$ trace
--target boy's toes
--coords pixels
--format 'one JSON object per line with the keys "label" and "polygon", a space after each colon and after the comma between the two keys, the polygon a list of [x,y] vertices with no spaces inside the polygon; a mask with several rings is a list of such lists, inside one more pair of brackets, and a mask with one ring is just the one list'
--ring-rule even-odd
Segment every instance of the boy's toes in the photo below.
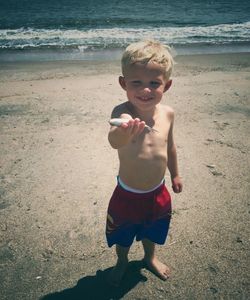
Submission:
{"label": "boy's toes", "polygon": [[170,270],[166,265],[161,262],[156,258],[155,257],[152,261],[148,262],[146,262],[146,264],[149,270],[151,271],[161,279],[165,281],[166,280],[170,277]]}

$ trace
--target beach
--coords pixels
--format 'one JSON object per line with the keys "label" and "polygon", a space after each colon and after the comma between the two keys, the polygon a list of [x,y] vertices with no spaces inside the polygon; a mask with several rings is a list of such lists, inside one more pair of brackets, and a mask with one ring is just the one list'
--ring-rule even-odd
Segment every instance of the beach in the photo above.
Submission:
{"label": "beach", "polygon": [[117,153],[109,144],[107,138],[109,127],[108,121],[113,107],[126,100],[126,95],[119,85],[120,66],[119,61],[0,62],[0,69],[0,293],[2,300],[63,299],[248,299],[250,294],[249,283],[249,235],[249,197],[249,177],[250,53],[221,54],[177,56],[172,87],[165,95],[163,103],[172,106],[176,112],[174,130],[177,147],[180,173],[184,184],[183,192],[177,195],[172,192],[170,179],[167,172],[166,182],[173,200],[173,216],[167,244],[157,249],[158,256],[171,268],[171,278],[164,283],[140,264],[143,253],[140,242],[131,247],[129,268],[120,287],[112,288],[107,285],[106,276],[115,262],[115,250],[107,247],[105,237],[106,212],[109,200],[115,186],[118,169]]}

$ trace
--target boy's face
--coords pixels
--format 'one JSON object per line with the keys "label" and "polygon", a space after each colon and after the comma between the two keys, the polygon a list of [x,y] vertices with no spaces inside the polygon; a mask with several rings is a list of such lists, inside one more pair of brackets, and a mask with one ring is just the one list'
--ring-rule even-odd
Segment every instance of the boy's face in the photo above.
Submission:
{"label": "boy's face", "polygon": [[124,77],[121,76],[119,79],[120,84],[127,93],[128,100],[138,109],[141,111],[148,111],[153,109],[161,101],[163,94],[171,85],[172,80],[167,80],[164,76],[164,71],[161,66],[155,63],[151,63],[145,64],[137,63],[127,67],[124,71]]}

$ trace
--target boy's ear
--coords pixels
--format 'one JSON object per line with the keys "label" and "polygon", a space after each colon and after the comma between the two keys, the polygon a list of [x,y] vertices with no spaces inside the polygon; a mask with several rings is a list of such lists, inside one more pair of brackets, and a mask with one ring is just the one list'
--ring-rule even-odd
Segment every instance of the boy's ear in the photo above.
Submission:
{"label": "boy's ear", "polygon": [[121,87],[125,90],[126,90],[126,85],[125,78],[123,76],[119,76],[119,83]]}
{"label": "boy's ear", "polygon": [[165,92],[171,87],[172,83],[172,79],[170,79],[170,81],[169,79],[165,85],[164,92]]}

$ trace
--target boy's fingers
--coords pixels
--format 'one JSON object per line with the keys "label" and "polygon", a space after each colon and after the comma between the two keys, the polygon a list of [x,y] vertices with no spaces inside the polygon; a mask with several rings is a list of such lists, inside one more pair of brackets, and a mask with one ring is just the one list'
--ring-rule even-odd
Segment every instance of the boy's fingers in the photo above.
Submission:
{"label": "boy's fingers", "polygon": [[122,123],[120,127],[125,129],[128,128],[128,123]]}
{"label": "boy's fingers", "polygon": [[133,136],[136,135],[140,134],[144,129],[145,125],[145,122],[143,121],[141,122],[139,118],[134,118],[136,119],[131,119],[126,123],[122,123],[120,127],[123,129],[125,129],[128,134]]}
{"label": "boy's fingers", "polygon": [[134,135],[138,134],[137,133],[139,128],[139,124],[140,120],[137,118],[135,119],[134,119],[132,133]]}
{"label": "boy's fingers", "polygon": [[179,193],[182,192],[182,185],[180,184],[176,184],[172,186],[173,190],[175,193]]}
{"label": "boy's fingers", "polygon": [[129,131],[127,131],[129,135],[132,133],[133,125],[133,119],[130,119],[132,120],[128,120],[130,121],[126,123],[127,125],[127,130]]}
{"label": "boy's fingers", "polygon": [[143,121],[139,123],[139,125],[137,133],[138,135],[142,133],[145,127],[145,122]]}

